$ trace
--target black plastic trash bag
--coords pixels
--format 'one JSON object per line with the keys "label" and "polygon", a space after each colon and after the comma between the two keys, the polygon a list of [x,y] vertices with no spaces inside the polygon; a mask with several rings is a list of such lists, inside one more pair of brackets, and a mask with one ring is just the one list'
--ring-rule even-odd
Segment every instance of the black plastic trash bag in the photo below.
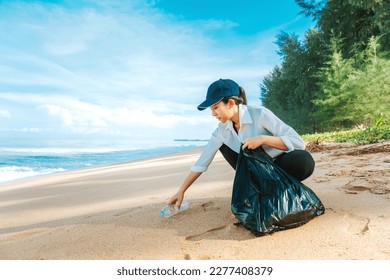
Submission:
{"label": "black plastic trash bag", "polygon": [[255,150],[246,149],[239,154],[233,188],[231,207],[233,213],[243,226],[258,236],[269,234],[276,231],[297,227],[304,224],[313,218],[324,213],[325,209],[322,203],[312,190],[277,166],[261,147]]}

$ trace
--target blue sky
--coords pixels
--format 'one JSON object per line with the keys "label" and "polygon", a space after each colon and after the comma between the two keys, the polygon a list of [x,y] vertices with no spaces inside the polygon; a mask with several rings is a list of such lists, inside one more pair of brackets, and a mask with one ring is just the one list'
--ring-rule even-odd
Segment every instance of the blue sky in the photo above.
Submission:
{"label": "blue sky", "polygon": [[280,61],[276,53],[275,36],[281,31],[292,32],[302,37],[307,30],[314,25],[310,20],[298,14],[299,8],[293,0],[243,0],[239,1],[227,0],[159,0],[51,1],[0,1],[0,137],[10,137],[112,139],[152,140],[182,138],[208,138],[217,124],[208,110],[199,113],[195,107],[203,101],[208,85],[219,78],[232,78],[247,90],[249,104],[259,105],[259,86],[264,75],[270,72]]}

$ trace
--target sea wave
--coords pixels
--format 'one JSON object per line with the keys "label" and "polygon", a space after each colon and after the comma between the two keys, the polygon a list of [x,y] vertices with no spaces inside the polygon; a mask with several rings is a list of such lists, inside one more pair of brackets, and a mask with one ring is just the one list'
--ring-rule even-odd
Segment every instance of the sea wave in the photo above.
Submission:
{"label": "sea wave", "polygon": [[194,140],[176,140],[172,142],[163,143],[155,142],[133,143],[128,143],[120,145],[116,144],[107,144],[100,146],[93,145],[89,145],[85,143],[79,146],[66,146],[62,147],[44,146],[35,147],[7,146],[0,146],[0,155],[64,155],[87,154],[103,154],[117,152],[128,152],[144,150],[152,150],[162,148],[182,149],[191,146],[200,146],[205,144],[201,142]]}
{"label": "sea wave", "polygon": [[30,177],[41,175],[46,175],[57,172],[61,172],[66,171],[65,169],[61,168],[49,168],[37,169],[26,166],[3,166],[5,167],[0,167],[0,182],[4,182],[14,180]]}
{"label": "sea wave", "polygon": [[0,148],[0,153],[5,155],[8,154],[12,154],[35,155],[41,154],[48,155],[55,155],[78,154],[83,154],[88,153],[92,154],[103,153],[115,152],[127,150],[137,150],[137,148],[132,148],[134,149],[129,148],[123,149],[125,148],[15,148]]}
{"label": "sea wave", "polygon": [[200,143],[186,143],[186,146],[181,143],[174,143],[177,145],[150,147],[141,149],[137,146],[132,147],[113,147],[109,148],[92,146],[88,147],[84,146],[80,148],[76,147],[0,147],[0,182],[6,182],[24,178],[66,171],[77,170],[105,165],[126,162],[156,156],[182,151],[198,147]]}

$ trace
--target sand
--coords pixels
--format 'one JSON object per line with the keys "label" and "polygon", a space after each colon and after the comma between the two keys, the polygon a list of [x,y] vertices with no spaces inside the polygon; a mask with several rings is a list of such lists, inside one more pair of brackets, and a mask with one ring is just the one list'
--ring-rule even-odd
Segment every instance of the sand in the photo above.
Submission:
{"label": "sand", "polygon": [[189,203],[189,209],[169,219],[160,218],[159,212],[168,198],[175,193],[200,153],[199,149],[145,160],[79,171],[56,174],[0,185],[0,260],[122,260],[126,259],[147,260],[251,260],[259,259],[276,260],[390,260],[390,140],[382,143],[363,146],[356,146],[352,144],[312,143],[308,145],[316,161],[315,173],[303,182],[316,193],[326,207],[326,213],[300,227],[257,238],[244,228],[234,225],[236,221],[230,209],[230,202],[234,172],[218,153],[208,172],[203,174],[187,192],[186,197]]}

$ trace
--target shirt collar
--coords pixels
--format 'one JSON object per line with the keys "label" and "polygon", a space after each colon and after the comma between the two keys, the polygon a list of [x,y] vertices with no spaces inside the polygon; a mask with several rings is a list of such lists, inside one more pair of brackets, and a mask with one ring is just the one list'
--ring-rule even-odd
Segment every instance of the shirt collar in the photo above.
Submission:
{"label": "shirt collar", "polygon": [[[249,124],[253,123],[252,119],[249,113],[248,109],[246,105],[239,104],[240,125],[241,126],[244,124]],[[233,121],[229,121],[226,126],[225,129],[234,131],[233,125]]]}
{"label": "shirt collar", "polygon": [[240,123],[240,125],[245,124],[249,124],[253,123],[253,122],[247,107],[246,105],[239,104]]}

